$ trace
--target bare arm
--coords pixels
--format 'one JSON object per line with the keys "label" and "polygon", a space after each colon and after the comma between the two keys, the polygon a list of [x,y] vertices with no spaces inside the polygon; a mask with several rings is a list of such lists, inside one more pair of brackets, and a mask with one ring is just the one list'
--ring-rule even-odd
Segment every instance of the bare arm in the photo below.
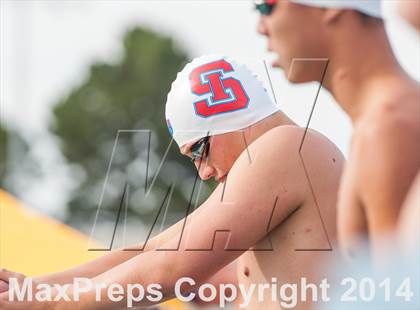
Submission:
{"label": "bare arm", "polygon": [[398,240],[402,249],[402,250],[406,257],[418,257],[419,253],[420,235],[420,169],[415,180],[411,186],[409,193],[406,198],[403,206],[402,213],[399,220],[398,229]]}
{"label": "bare arm", "polygon": [[[238,290],[237,263],[235,260],[234,262],[229,264],[222,269],[221,269],[209,278],[205,280],[205,283],[212,284],[217,290],[217,297],[211,302],[201,300],[197,294],[193,301],[195,305],[199,306],[208,307],[209,305],[218,306],[219,304],[218,302],[220,294],[221,293],[219,289],[222,284],[227,285],[225,284],[234,285]],[[229,296],[229,291],[227,291],[227,296]],[[237,302],[237,300],[234,301]]]}
{"label": "bare arm", "polygon": [[[184,218],[157,236],[149,240],[148,241],[145,246],[142,244],[134,245],[121,249],[111,251],[100,257],[88,262],[66,270],[61,272],[35,277],[34,281],[38,283],[63,284],[68,283],[72,283],[74,278],[78,277],[82,278],[92,278],[101,274],[112,268],[129,260],[138,255],[155,249],[170,240],[175,235],[179,235],[185,223],[186,219]],[[195,212],[200,213],[199,208]]]}
{"label": "bare arm", "polygon": [[[230,172],[223,202],[218,195],[212,195],[201,207],[201,212],[195,212],[190,215],[191,219],[182,235],[176,235],[165,244],[166,249],[178,249],[169,251],[151,251],[135,257],[93,279],[96,284],[105,284],[118,283],[124,287],[131,283],[139,283],[146,287],[150,284],[157,283],[162,287],[163,298],[160,302],[173,298],[175,284],[181,277],[188,276],[200,283],[234,260],[277,226],[292,212],[303,203],[307,195],[304,173],[297,155],[299,138],[302,132],[294,128],[284,128],[282,134],[274,133],[274,136],[266,135],[250,147],[250,152],[253,156],[251,165],[246,154],[242,154]],[[81,295],[76,309],[111,309],[117,306],[124,306],[125,299],[118,303],[108,300],[106,290],[102,290],[102,299],[100,303],[95,302],[95,293],[93,290]],[[66,302],[58,305],[57,309],[74,309],[76,304]],[[136,306],[149,306],[153,303],[146,299],[136,303]]]}
{"label": "bare arm", "polygon": [[358,155],[359,158],[357,168],[358,169],[357,186],[360,199],[365,210],[372,252],[375,261],[379,262],[383,259],[381,252],[383,238],[390,234],[394,234],[397,225],[400,212],[404,199],[420,165],[420,157],[418,145],[412,143],[416,140],[411,129],[397,122],[391,122],[374,129],[361,138]]}

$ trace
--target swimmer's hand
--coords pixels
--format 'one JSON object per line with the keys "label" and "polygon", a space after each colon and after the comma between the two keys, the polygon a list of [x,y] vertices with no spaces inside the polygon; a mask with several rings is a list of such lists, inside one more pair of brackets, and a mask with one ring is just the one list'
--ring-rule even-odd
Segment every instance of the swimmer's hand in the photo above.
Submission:
{"label": "swimmer's hand", "polygon": [[[28,309],[35,310],[54,310],[54,307],[50,301],[41,302],[37,301],[34,297],[35,288],[37,287],[38,283],[34,283],[32,279],[25,276],[25,275],[4,269],[0,269],[0,281],[7,282],[8,284],[8,291],[0,293],[0,310],[24,310]],[[11,282],[12,283],[19,286],[19,291],[26,291],[26,293],[23,300],[19,301],[17,295],[13,296],[13,301],[9,301],[9,290],[12,286]],[[29,283],[28,280],[32,282],[32,294],[33,295],[29,296],[29,290],[22,289],[25,283]]]}
{"label": "swimmer's hand", "polygon": [[7,292],[9,288],[9,285],[7,281],[1,280],[0,281],[0,294],[4,292]]}

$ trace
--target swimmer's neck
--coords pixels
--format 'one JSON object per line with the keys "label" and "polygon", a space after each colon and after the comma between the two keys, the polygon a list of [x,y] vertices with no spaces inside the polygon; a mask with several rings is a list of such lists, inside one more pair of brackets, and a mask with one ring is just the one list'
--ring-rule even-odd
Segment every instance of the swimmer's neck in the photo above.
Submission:
{"label": "swimmer's neck", "polygon": [[396,91],[399,85],[414,85],[412,80],[402,68],[394,55],[384,27],[379,26],[368,30],[364,29],[363,32],[347,33],[339,38],[334,42],[326,77],[323,84],[331,93],[337,102],[341,107],[350,117],[353,123],[356,123],[364,113],[371,105],[380,104],[383,102],[382,98],[391,98]]}

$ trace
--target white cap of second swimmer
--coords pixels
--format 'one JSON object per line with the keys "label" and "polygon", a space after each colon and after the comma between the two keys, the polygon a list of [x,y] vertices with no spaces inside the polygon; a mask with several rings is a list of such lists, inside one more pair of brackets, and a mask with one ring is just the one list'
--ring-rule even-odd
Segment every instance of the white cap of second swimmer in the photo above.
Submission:
{"label": "white cap of second swimmer", "polygon": [[352,9],[373,17],[379,18],[383,19],[381,0],[291,0],[291,2],[309,6],[325,8],[348,9]]}

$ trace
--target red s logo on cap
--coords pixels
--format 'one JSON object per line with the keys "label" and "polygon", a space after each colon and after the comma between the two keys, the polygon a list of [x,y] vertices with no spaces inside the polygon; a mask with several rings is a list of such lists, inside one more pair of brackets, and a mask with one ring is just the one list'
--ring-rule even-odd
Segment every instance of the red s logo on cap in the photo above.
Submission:
{"label": "red s logo on cap", "polygon": [[208,94],[212,96],[208,98],[194,103],[196,114],[205,118],[216,115],[239,110],[247,108],[250,100],[243,87],[240,81],[232,77],[226,77],[225,74],[234,70],[231,64],[224,59],[209,63],[208,63],[194,69],[190,74],[191,89],[193,93],[200,96]]}

